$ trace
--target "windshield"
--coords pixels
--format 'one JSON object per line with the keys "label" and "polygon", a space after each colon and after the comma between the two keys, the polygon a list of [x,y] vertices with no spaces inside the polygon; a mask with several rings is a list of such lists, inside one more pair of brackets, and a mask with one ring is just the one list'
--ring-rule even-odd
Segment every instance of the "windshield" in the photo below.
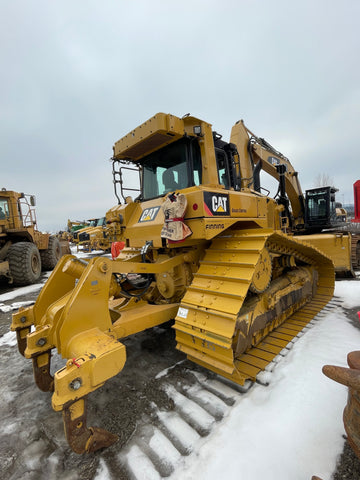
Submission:
{"label": "windshield", "polygon": [[[327,219],[329,214],[331,218],[336,216],[335,198],[329,198],[329,194],[328,190],[320,190],[322,191],[311,192],[307,192],[307,198],[309,213],[310,218]],[[330,204],[328,208],[328,198],[330,201]],[[330,206],[330,211],[327,210]]]}
{"label": "windshield", "polygon": [[144,200],[153,198],[194,185],[199,185],[201,182],[201,166],[200,149],[197,141],[189,138],[183,138],[145,157],[142,161],[142,196]]}
{"label": "windshield", "polygon": [[9,217],[8,199],[6,198],[1,197],[0,200],[0,220],[2,220]]}

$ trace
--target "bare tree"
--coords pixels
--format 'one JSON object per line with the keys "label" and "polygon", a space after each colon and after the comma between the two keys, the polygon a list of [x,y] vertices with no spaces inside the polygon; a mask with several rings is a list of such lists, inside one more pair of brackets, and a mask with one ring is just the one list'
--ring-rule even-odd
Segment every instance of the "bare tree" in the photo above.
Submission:
{"label": "bare tree", "polygon": [[322,174],[318,174],[315,180],[315,187],[319,187],[332,186],[334,185],[334,181],[332,177],[331,177],[326,173],[320,173]]}

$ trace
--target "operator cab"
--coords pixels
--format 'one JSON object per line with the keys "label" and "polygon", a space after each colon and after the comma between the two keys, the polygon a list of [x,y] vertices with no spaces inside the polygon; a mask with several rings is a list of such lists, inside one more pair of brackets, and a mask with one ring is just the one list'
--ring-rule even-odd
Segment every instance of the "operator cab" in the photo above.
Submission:
{"label": "operator cab", "polygon": [[4,220],[8,219],[10,215],[9,210],[9,208],[8,199],[4,197],[0,197],[0,220]]}
{"label": "operator cab", "polygon": [[[146,201],[161,197],[173,192],[197,186],[204,185],[218,186],[227,190],[241,190],[239,155],[235,144],[222,141],[221,135],[211,131],[211,126],[194,117],[186,116],[180,119],[169,114],[158,113],[115,143],[113,160],[113,179],[115,194],[120,205],[121,201],[116,188],[119,187],[121,195],[126,204],[133,199],[127,195],[133,192],[137,192],[136,201]],[[216,165],[212,165],[212,160],[216,160]],[[130,175],[134,176],[131,181]]]}
{"label": "operator cab", "polygon": [[[146,156],[140,161],[142,168],[142,200],[149,200],[177,190],[182,190],[192,186],[199,186],[202,182],[202,165],[200,148],[197,137],[184,137],[175,142]],[[235,145],[222,141],[221,136],[213,131],[213,136],[218,175],[218,183],[228,190],[232,188],[236,190],[240,190],[240,175],[235,173],[235,164],[234,157],[237,152]]]}
{"label": "operator cab", "polygon": [[238,159],[238,153],[235,145],[221,140],[222,136],[216,132],[213,132],[213,136],[215,151],[217,166],[219,184],[224,186],[225,190],[233,189],[238,191],[241,187],[240,176],[240,169]]}
{"label": "operator cab", "polygon": [[328,229],[338,227],[340,222],[337,217],[335,195],[338,190],[334,187],[327,186],[308,190],[306,190],[305,203],[305,226],[308,231],[315,232],[319,232],[324,229]]}
{"label": "operator cab", "polygon": [[142,158],[140,163],[142,168],[142,200],[149,200],[177,190],[181,190],[192,186],[201,184],[202,170],[200,148],[196,137],[184,137]]}

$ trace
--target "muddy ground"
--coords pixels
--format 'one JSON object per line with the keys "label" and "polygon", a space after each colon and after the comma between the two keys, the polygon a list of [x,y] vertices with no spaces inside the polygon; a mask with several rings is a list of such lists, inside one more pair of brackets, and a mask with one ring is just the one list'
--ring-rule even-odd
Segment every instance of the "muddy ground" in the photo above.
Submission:
{"label": "muddy ground", "polygon": [[[185,377],[189,375],[188,362],[183,354],[175,349],[174,331],[169,324],[140,333],[125,340],[128,360],[121,374],[107,381],[105,385],[92,394],[88,406],[88,425],[100,426],[119,435],[118,442],[106,450],[91,455],[79,456],[69,449],[64,436],[61,414],[54,412],[51,407],[51,393],[41,393],[34,385],[31,362],[20,356],[15,348],[5,344],[0,347],[0,385],[0,413],[2,427],[0,433],[0,460],[2,480],[34,480],[54,478],[61,480],[94,479],[98,475],[100,458],[104,459],[112,477],[119,479],[127,479],[131,478],[121,461],[121,452],[125,451],[140,427],[152,422],[154,415],[152,407],[154,403],[163,410],[170,410],[174,406],[162,388],[163,377],[156,378],[159,373],[171,367],[171,382],[183,382]],[[346,442],[336,470],[333,475],[333,480],[354,480],[360,478],[360,462]],[[0,313],[0,339],[9,332],[12,312]],[[35,300],[39,292],[34,292],[14,298],[6,303]],[[359,324],[355,321],[357,309],[347,311],[348,318],[359,328]],[[61,359],[55,355],[53,359],[53,372],[63,364]],[[211,373],[191,364],[191,369],[200,371],[211,378]],[[4,293],[8,290],[6,284],[0,284],[0,292]],[[191,383],[192,378],[186,380]]]}

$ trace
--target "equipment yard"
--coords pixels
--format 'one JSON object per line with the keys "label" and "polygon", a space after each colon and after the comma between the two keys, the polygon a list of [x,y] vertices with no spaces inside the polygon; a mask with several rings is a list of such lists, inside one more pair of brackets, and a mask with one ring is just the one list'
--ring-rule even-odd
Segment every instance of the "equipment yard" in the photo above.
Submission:
{"label": "equipment yard", "polygon": [[357,21],[360,15],[360,3],[352,0],[339,8],[335,2],[167,2],[81,2],[4,2],[1,53],[3,74],[0,217],[0,480],[356,480],[360,480],[360,179],[357,155],[357,125],[360,111]]}
{"label": "equipment yard", "polygon": [[[2,295],[0,340],[2,357],[1,448],[3,478],[97,479],[125,479],[141,480],[210,478],[281,479],[331,478],[344,445],[342,414],[349,386],[359,382],[344,383],[340,367],[346,364],[348,353],[359,348],[360,338],[356,314],[360,306],[360,284],[355,274],[360,262],[360,237],[351,233],[348,222],[336,213],[335,186],[308,190],[303,195],[299,178],[289,159],[239,121],[232,126],[229,143],[208,123],[196,117],[158,113],[115,142],[112,156],[114,188],[120,204],[110,209],[95,228],[85,227],[73,233],[73,254],[60,256],[52,267],[39,259],[36,278],[17,278],[11,251],[28,247],[16,237],[3,241],[2,255],[10,285],[33,285],[22,290],[10,290]],[[350,445],[356,444],[358,406],[349,400],[344,422]],[[123,176],[130,170],[138,172],[140,189],[135,199],[127,195],[130,186]],[[260,185],[261,170],[279,182],[274,198]],[[4,237],[10,216],[9,202],[4,195],[5,212],[1,227]],[[41,277],[41,265],[53,272]]]}
{"label": "equipment yard", "polygon": [[[227,383],[217,375],[188,361],[183,353],[175,349],[175,331],[166,325],[143,331],[124,340],[127,351],[127,361],[123,371],[93,393],[88,409],[88,423],[102,426],[120,437],[111,447],[92,454],[78,455],[71,451],[64,436],[62,417],[51,409],[50,400],[51,393],[42,393],[34,388],[31,362],[18,355],[15,332],[9,332],[11,315],[18,307],[35,301],[43,284],[8,290],[0,296],[1,416],[0,455],[2,480],[39,479],[73,480],[78,479],[182,479],[242,478],[247,480],[310,479],[312,475],[319,475],[323,480],[360,478],[360,463],[345,442],[342,416],[348,389],[326,378],[321,371],[323,364],[346,365],[346,353],[359,349],[360,337],[356,312],[360,309],[360,284],[358,280],[336,280],[335,296],[310,324],[305,333],[291,342],[260,377],[260,382],[247,384],[245,388]],[[51,371],[61,368],[63,361],[55,353]]]}

